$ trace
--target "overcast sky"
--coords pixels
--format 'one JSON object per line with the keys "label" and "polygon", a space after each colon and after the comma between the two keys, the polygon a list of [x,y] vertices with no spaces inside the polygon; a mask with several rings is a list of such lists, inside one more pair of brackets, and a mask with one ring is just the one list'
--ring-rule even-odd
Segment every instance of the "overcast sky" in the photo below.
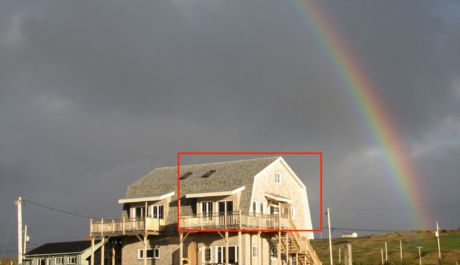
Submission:
{"label": "overcast sky", "polygon": [[[88,215],[107,218],[120,216],[120,207],[116,202],[123,194],[127,185],[155,167],[175,164],[177,150],[202,150],[321,150],[325,153],[324,176],[324,204],[333,209],[333,226],[367,229],[413,229],[409,209],[383,209],[406,207],[385,167],[380,147],[370,140],[359,117],[346,97],[345,88],[322,54],[317,41],[309,32],[289,1],[267,0],[44,1],[0,1],[0,213],[0,255],[14,255],[16,239],[14,199],[19,195],[54,207]],[[335,29],[345,38],[368,78],[375,84],[375,91],[392,120],[408,150],[407,155],[418,171],[417,180],[425,186],[423,206],[437,219],[444,228],[460,228],[460,167],[460,3],[456,1],[415,1],[321,0],[319,4]],[[64,215],[26,204],[23,217],[29,226],[32,247],[44,242],[83,239],[89,232],[87,219]],[[317,169],[314,163],[286,157],[307,185],[315,228],[319,226]]]}

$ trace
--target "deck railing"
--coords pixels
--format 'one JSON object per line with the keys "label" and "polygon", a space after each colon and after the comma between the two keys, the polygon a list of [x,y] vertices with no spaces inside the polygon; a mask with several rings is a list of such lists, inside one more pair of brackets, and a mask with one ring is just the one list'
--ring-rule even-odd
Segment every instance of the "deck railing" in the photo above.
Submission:
{"label": "deck railing", "polygon": [[155,232],[159,232],[165,224],[164,219],[150,218],[146,217],[131,219],[127,218],[108,220],[100,219],[102,220],[91,220],[90,227],[90,233],[93,235],[122,235],[132,233]]}
{"label": "deck railing", "polygon": [[186,216],[180,216],[180,227],[183,229],[204,230],[209,229],[256,229],[269,230],[284,229],[288,229],[290,224],[289,218],[280,217],[279,215],[263,215],[259,214],[255,215],[243,215],[238,211],[227,213],[197,214]]}

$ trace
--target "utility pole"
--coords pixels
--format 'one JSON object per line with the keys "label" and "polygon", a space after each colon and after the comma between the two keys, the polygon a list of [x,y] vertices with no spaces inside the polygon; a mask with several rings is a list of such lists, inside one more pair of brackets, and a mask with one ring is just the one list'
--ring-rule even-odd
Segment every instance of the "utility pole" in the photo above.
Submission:
{"label": "utility pole", "polygon": [[328,226],[329,240],[329,244],[330,260],[330,265],[333,265],[333,261],[332,248],[332,244],[331,229],[330,212],[330,208],[327,208],[327,212],[326,213],[328,220]]}
{"label": "utility pole", "polygon": [[402,262],[403,258],[402,245],[402,240],[399,241],[400,245],[400,259]]}
{"label": "utility pole", "polygon": [[27,252],[27,246],[28,238],[27,225],[24,225],[24,230],[23,245],[23,254],[25,255]]}
{"label": "utility pole", "polygon": [[383,242],[385,243],[385,262],[388,262],[388,253],[387,242]]}
{"label": "utility pole", "polygon": [[417,246],[418,250],[419,258],[419,265],[422,265],[421,250],[421,248],[424,248],[421,246]]}
{"label": "utility pole", "polygon": [[436,220],[436,230],[435,234],[437,239],[438,251],[438,258],[441,259],[441,254],[440,239],[440,235],[438,222]]}
{"label": "utility pole", "polygon": [[23,234],[22,227],[22,205],[23,201],[21,197],[18,197],[17,202],[16,200],[17,210],[17,221],[18,249],[18,265],[22,265],[23,255],[23,245],[22,238]]}

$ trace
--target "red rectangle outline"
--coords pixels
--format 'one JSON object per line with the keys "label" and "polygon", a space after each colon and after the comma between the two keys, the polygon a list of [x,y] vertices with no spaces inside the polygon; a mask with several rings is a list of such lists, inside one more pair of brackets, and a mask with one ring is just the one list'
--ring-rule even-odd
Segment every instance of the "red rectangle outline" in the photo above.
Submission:
{"label": "red rectangle outline", "polygon": [[[253,151],[255,152],[247,151],[244,152],[232,151],[180,151],[177,154],[177,186],[178,190],[177,195],[177,221],[178,227],[176,231],[180,233],[183,232],[187,233],[188,232],[323,232],[323,218],[322,214],[323,210],[323,151],[275,151],[271,152],[265,151]],[[181,155],[317,155],[319,156],[320,182],[319,181],[320,189],[319,195],[320,199],[320,207],[319,211],[320,221],[319,229],[312,229],[308,230],[300,229],[293,230],[285,229],[271,229],[267,230],[261,229],[207,229],[203,230],[187,229],[181,229],[180,226],[180,163]]]}

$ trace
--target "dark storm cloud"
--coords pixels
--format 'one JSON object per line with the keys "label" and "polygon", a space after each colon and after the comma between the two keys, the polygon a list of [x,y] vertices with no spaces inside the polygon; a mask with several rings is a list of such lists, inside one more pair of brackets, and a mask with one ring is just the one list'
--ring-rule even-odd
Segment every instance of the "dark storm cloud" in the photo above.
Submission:
{"label": "dark storm cloud", "polygon": [[[173,1],[75,1],[65,2],[37,1],[29,3],[3,2],[0,7],[0,202],[0,209],[9,215],[0,218],[0,241],[13,242],[14,233],[9,230],[10,214],[14,214],[14,198],[20,195],[61,208],[100,217],[116,217],[120,212],[115,200],[123,194],[126,185],[156,166],[174,164],[177,150],[323,150],[325,154],[325,205],[340,208],[390,206],[400,203],[398,195],[386,199],[385,194],[395,191],[383,167],[381,151],[367,136],[362,123],[344,96],[344,89],[330,70],[315,45],[316,40],[309,36],[287,5],[274,1]],[[346,38],[355,55],[362,61],[366,73],[374,82],[376,91],[396,123],[426,186],[430,204],[444,205],[460,199],[455,191],[458,181],[456,163],[460,158],[460,91],[458,13],[446,11],[442,3],[419,1],[415,4],[406,2],[331,1],[320,3],[342,36]],[[33,242],[83,238],[87,233],[87,220],[64,216],[26,205],[25,220],[30,223]],[[404,213],[388,213],[387,218],[365,212],[359,214],[359,221],[337,213],[335,224],[398,229],[411,228]],[[314,221],[318,219],[318,195],[316,173],[311,171],[311,164],[292,159],[293,167],[314,188],[309,189]],[[446,226],[456,227],[460,215],[440,209],[436,214]]]}

